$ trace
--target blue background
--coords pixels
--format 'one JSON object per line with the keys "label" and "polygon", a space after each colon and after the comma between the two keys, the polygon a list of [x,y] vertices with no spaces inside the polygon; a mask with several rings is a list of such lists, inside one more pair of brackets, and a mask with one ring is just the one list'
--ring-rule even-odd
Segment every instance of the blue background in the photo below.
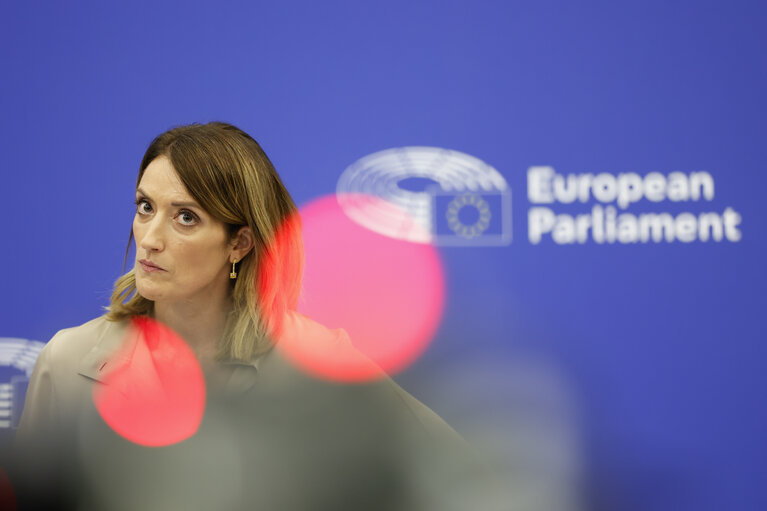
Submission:
{"label": "blue background", "polygon": [[[514,241],[507,247],[441,248],[448,284],[447,313],[433,345],[418,363],[396,379],[452,422],[449,409],[429,400],[428,375],[475,359],[508,362],[532,356],[562,378],[577,409],[584,506],[591,509],[767,509],[763,481],[767,471],[764,291],[765,207],[767,6],[761,2],[652,1],[638,2],[375,1],[373,2],[132,3],[120,6],[105,2],[56,3],[2,2],[0,9],[0,135],[3,219],[0,224],[2,286],[0,336],[47,340],[60,328],[77,325],[99,315],[120,272],[133,212],[133,189],[141,155],[153,137],[173,125],[223,119],[245,129],[263,145],[298,204],[334,192],[339,173],[358,158],[386,148],[416,145],[444,147],[474,155],[496,168],[511,185]],[[560,173],[709,171],[716,181],[716,195],[712,204],[690,203],[691,212],[737,210],[742,216],[742,241],[559,246],[527,243],[526,169],[532,165],[551,165]]]}

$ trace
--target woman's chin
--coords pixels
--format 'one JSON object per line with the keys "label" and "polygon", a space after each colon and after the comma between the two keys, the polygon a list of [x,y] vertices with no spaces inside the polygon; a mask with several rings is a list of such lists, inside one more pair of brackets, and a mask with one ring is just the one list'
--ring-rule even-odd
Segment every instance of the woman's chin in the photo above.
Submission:
{"label": "woman's chin", "polygon": [[148,286],[142,285],[137,282],[136,289],[138,294],[142,297],[148,300],[152,301],[156,301],[162,297],[162,293],[158,290],[153,288],[152,286]]}

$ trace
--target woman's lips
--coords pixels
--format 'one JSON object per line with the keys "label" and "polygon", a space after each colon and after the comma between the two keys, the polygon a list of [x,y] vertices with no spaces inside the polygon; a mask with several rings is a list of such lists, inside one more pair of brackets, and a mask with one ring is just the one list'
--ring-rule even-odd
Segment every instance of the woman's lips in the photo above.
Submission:
{"label": "woman's lips", "polygon": [[139,262],[142,268],[145,272],[150,273],[161,271],[165,271],[164,269],[151,262],[143,259],[139,261]]}

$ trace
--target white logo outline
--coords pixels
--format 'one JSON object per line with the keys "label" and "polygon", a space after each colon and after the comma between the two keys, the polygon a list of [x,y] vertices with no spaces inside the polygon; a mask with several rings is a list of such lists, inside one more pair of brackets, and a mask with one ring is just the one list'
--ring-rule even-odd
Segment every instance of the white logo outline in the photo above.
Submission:
{"label": "white logo outline", "polygon": [[[339,178],[336,191],[339,204],[349,218],[366,228],[383,235],[411,242],[453,246],[489,246],[508,245],[511,241],[511,190],[503,176],[494,168],[476,157],[455,150],[425,146],[407,146],[383,150],[364,156],[347,167]],[[460,196],[470,195],[482,200],[482,195],[500,195],[500,234],[488,234],[480,232],[470,237],[461,236],[454,230],[449,234],[436,233],[436,197],[440,195]],[[408,178],[423,178],[438,183],[422,192],[402,189],[397,183]],[[380,203],[364,199],[368,197],[379,198]]]}
{"label": "white logo outline", "polygon": [[19,338],[10,338],[0,337],[0,367],[11,367],[23,371],[23,375],[13,375],[9,381],[0,381],[0,429],[15,428],[19,421],[24,403],[14,399],[14,387],[22,386],[26,387],[40,352],[46,343]]}

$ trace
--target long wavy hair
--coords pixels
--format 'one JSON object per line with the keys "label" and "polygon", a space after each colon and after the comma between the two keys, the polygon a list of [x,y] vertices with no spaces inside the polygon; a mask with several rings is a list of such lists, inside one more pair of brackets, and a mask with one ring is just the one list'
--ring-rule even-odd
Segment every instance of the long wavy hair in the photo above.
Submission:
{"label": "long wavy hair", "polygon": [[[231,287],[233,307],[229,315],[224,336],[218,345],[217,358],[249,361],[271,349],[273,339],[279,334],[283,318],[288,310],[295,310],[300,292],[304,258],[298,210],[272,164],[258,143],[245,132],[230,124],[214,122],[176,127],[156,137],[149,146],[141,162],[137,180],[137,188],[148,165],[158,157],[166,155],[191,196],[212,216],[225,224],[231,236],[242,226],[250,226],[256,245],[237,265],[238,276]],[[122,321],[140,315],[152,315],[154,303],[140,295],[136,290],[135,272],[133,268],[116,280],[106,318],[111,321]],[[131,231],[128,248],[134,238]]]}

